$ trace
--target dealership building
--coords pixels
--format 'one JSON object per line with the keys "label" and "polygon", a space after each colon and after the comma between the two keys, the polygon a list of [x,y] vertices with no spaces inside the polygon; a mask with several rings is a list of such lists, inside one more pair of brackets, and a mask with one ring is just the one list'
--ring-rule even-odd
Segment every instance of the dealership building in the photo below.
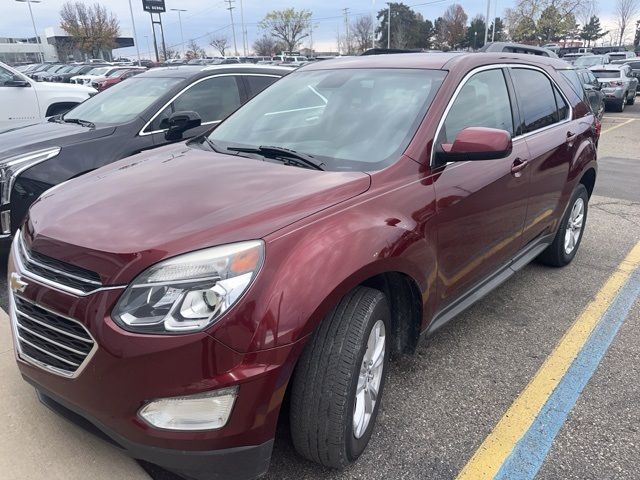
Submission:
{"label": "dealership building", "polygon": [[[38,38],[34,37],[24,38],[0,37],[0,61],[9,64],[15,64],[36,63],[40,61],[40,52],[44,53],[44,60],[48,62],[56,62],[81,61],[89,59],[89,55],[81,52],[76,48],[73,39],[65,31],[58,27],[49,27],[44,30],[44,35]],[[121,36],[115,39],[116,49],[134,46],[134,39],[130,36]],[[109,61],[113,59],[113,49],[103,49],[97,57]]]}

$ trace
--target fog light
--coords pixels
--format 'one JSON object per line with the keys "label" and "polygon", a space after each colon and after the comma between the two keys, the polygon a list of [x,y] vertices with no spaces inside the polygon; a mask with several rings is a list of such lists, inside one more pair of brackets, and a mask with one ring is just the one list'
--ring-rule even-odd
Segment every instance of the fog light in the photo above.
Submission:
{"label": "fog light", "polygon": [[171,430],[193,431],[218,429],[225,426],[229,418],[237,393],[237,387],[231,387],[200,394],[154,400],[145,405],[139,412],[139,416],[156,428]]}

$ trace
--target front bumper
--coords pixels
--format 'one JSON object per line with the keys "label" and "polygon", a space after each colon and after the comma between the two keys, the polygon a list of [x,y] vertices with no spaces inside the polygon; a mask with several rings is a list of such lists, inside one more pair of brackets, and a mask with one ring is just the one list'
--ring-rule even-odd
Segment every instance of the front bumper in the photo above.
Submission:
{"label": "front bumper", "polygon": [[49,392],[45,392],[41,387],[35,385],[39,400],[48,408],[83,429],[109,443],[133,458],[144,460],[162,467],[186,478],[197,480],[205,479],[210,480],[241,480],[257,478],[268,470],[274,440],[267,441],[260,445],[208,451],[181,451],[152,447],[132,442],[102,424],[85,413],[78,410],[60,398]]}
{"label": "front bumper", "polygon": [[[304,341],[272,349],[249,353],[236,352],[204,332],[182,335],[141,335],[124,331],[111,320],[110,313],[124,288],[109,288],[84,296],[75,296],[43,284],[19,267],[12,251],[7,274],[17,273],[27,286],[17,294],[10,292],[10,316],[18,366],[24,378],[36,387],[42,401],[55,411],[86,425],[93,425],[92,430],[133,457],[143,459],[193,479],[254,478],[267,470],[281,404],[295,361],[304,345]],[[17,317],[15,301],[16,294],[21,299],[82,324],[95,342],[96,348],[76,376],[66,377],[55,373],[21,354],[17,346]],[[150,400],[199,393],[238,385],[238,394],[228,422],[221,429],[190,432],[155,429],[138,417],[138,410]]]}

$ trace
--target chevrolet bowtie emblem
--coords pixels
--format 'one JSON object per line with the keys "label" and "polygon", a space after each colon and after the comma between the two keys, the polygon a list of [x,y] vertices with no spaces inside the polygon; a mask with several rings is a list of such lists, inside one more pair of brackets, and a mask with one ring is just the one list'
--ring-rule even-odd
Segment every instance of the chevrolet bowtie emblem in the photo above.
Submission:
{"label": "chevrolet bowtie emblem", "polygon": [[10,277],[10,287],[12,291],[17,293],[24,292],[24,291],[28,285],[28,283],[24,282],[19,274],[13,272]]}

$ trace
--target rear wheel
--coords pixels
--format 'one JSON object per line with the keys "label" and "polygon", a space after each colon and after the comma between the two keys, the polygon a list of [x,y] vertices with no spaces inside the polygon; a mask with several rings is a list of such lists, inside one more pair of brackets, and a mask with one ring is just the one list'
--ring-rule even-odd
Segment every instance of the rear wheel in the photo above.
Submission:
{"label": "rear wheel", "polygon": [[579,248],[586,223],[589,197],[586,189],[583,184],[578,184],[572,195],[568,208],[561,222],[553,242],[538,258],[542,263],[552,266],[561,267],[570,263],[575,256]]}
{"label": "rear wheel", "polygon": [[623,112],[625,108],[627,102],[627,98],[628,94],[626,92],[622,100],[618,103],[617,107],[617,111],[619,112]]}
{"label": "rear wheel", "polygon": [[290,420],[292,440],[296,449],[302,456],[328,467],[341,468],[356,460],[365,449],[372,434],[379,409],[383,391],[388,359],[390,313],[386,297],[380,291],[365,287],[358,287],[344,297],[320,325],[300,358],[292,383]]}

